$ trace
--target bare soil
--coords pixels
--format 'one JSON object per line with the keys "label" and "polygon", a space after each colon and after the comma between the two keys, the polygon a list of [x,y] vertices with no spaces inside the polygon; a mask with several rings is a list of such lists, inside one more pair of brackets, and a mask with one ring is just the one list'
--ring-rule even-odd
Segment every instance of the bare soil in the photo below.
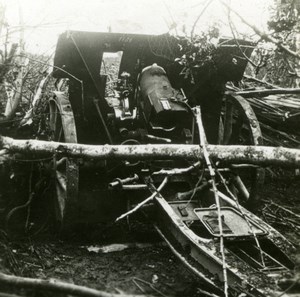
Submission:
{"label": "bare soil", "polygon": [[[63,238],[52,229],[46,229],[37,236],[8,240],[2,231],[0,239],[0,271],[10,274],[46,279],[56,279],[114,293],[122,293],[149,294],[157,296],[202,296],[198,289],[203,289],[203,285],[186,269],[159,238],[150,224],[134,216],[129,223],[124,222],[116,225],[105,226],[101,225],[84,226],[71,232]],[[296,263],[295,273],[299,275],[300,268],[300,252],[299,245],[300,241],[299,222],[292,215],[270,206],[271,201],[288,209],[292,212],[300,214],[300,176],[294,176],[294,172],[283,171],[274,176],[268,175],[264,188],[260,195],[262,201],[258,208],[259,214],[271,223],[291,240],[296,246],[295,254],[290,255]],[[130,247],[124,250],[105,253],[101,252],[89,251],[88,248],[99,246],[109,246],[117,243],[131,243]],[[11,288],[2,288],[0,290],[26,296],[58,296],[52,293],[18,290]],[[273,211],[281,220],[272,221]],[[291,220],[291,224],[285,224],[286,218]],[[135,243],[141,243],[138,247]]]}

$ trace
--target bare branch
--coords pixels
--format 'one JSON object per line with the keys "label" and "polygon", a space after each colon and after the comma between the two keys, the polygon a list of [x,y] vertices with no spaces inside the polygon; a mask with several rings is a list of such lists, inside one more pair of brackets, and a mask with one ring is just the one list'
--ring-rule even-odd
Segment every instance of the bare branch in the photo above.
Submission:
{"label": "bare branch", "polygon": [[239,95],[246,97],[257,96],[265,96],[277,94],[300,94],[300,88],[277,88],[275,89],[263,89],[259,90],[241,91],[237,91],[236,94]]}
{"label": "bare branch", "polygon": [[282,42],[274,38],[270,35],[265,32],[264,32],[259,29],[254,25],[251,24],[237,12],[233,9],[227,4],[221,0],[219,0],[224,6],[232,12],[244,23],[248,26],[258,35],[264,40],[268,41],[275,44],[275,45],[283,51],[294,57],[298,59],[300,59],[300,55],[289,48],[283,45]]}
{"label": "bare branch", "polygon": [[257,65],[249,58],[248,57],[243,51],[236,37],[234,30],[233,25],[230,14],[230,9],[228,9],[228,21],[231,32],[235,42],[244,58],[254,67],[256,68],[259,66]]}
{"label": "bare branch", "polygon": [[146,204],[155,198],[156,195],[160,193],[160,192],[164,187],[167,184],[168,180],[168,176],[166,176],[161,184],[157,189],[155,193],[154,193],[144,200],[137,205],[132,209],[125,213],[119,216],[115,221],[116,222],[126,217],[127,217],[133,213],[137,211]]}
{"label": "bare branch", "polygon": [[191,42],[193,42],[194,32],[196,26],[199,20],[204,13],[208,7],[214,0],[208,0],[206,4],[198,16],[193,25],[191,32]]}
{"label": "bare branch", "polygon": [[129,295],[108,293],[106,292],[73,284],[71,284],[56,280],[46,280],[30,278],[8,275],[0,273],[0,284],[11,285],[12,287],[25,288],[44,290],[60,293],[64,293],[72,295],[87,297],[122,297],[120,296],[129,297],[147,297],[143,295]]}
{"label": "bare branch", "polygon": [[267,85],[275,89],[280,89],[280,87],[270,83],[263,80],[258,79],[254,77],[246,75],[247,74],[242,75],[247,79],[250,80],[263,84]]}

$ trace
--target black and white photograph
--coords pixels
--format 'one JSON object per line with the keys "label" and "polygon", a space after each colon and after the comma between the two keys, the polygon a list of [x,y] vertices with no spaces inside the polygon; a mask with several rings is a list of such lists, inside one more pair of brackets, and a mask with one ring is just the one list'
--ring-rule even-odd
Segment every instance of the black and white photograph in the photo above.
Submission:
{"label": "black and white photograph", "polygon": [[0,0],[0,297],[300,297],[300,0]]}

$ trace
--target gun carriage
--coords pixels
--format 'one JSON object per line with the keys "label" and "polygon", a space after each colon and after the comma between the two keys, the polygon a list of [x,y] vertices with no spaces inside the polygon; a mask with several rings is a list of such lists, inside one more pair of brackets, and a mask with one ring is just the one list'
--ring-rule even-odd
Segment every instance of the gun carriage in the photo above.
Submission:
{"label": "gun carriage", "polygon": [[[272,291],[281,290],[277,287],[277,280],[293,268],[293,262],[285,255],[290,245],[282,235],[248,210],[258,201],[257,194],[264,178],[264,169],[250,164],[212,164],[206,149],[207,143],[225,145],[258,145],[263,143],[258,121],[248,102],[242,97],[232,92],[225,92],[225,82],[241,80],[247,62],[234,42],[223,40],[213,56],[214,71],[205,66],[199,68],[195,74],[195,84],[183,79],[182,66],[173,60],[181,54],[176,39],[168,34],[158,36],[110,33],[95,33],[71,31],[59,36],[54,63],[53,76],[57,79],[55,91],[49,101],[48,124],[52,141],[96,145],[119,145],[138,149],[139,145],[156,144],[158,151],[161,144],[181,144],[183,149],[185,145],[198,144],[204,152],[206,163],[183,159],[155,158],[93,161],[83,162],[70,158],[55,158],[55,181],[54,198],[56,206],[56,218],[64,229],[79,221],[109,221],[126,217],[151,200],[150,218],[158,232],[182,262],[195,274],[210,287],[211,292],[219,296],[269,296]],[[250,56],[253,49],[252,43],[240,41],[245,55]]]}

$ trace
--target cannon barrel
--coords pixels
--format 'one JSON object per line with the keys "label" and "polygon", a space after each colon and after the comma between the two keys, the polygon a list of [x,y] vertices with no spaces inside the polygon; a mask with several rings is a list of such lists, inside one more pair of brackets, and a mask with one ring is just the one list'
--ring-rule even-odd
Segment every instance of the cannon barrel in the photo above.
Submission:
{"label": "cannon barrel", "polygon": [[151,123],[152,125],[166,128],[182,126],[186,126],[189,121],[188,109],[183,103],[184,96],[178,91],[173,88],[168,78],[165,70],[161,67],[154,63],[154,64],[143,69],[139,78],[139,84],[142,102],[143,102],[141,106],[145,117],[146,122]]}

